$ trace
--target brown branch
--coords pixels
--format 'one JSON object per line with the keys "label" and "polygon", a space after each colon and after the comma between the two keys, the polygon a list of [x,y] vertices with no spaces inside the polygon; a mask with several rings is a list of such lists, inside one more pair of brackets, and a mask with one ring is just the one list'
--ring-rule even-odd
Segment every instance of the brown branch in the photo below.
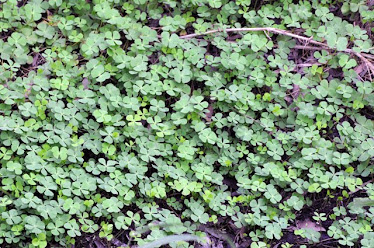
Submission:
{"label": "brown branch", "polygon": [[328,45],[324,43],[313,40],[312,37],[307,37],[294,34],[288,31],[275,28],[268,27],[265,27],[261,28],[236,28],[220,29],[212,30],[199,34],[193,33],[195,34],[187,34],[189,35],[180,36],[181,39],[188,39],[209,34],[220,32],[227,32],[225,33],[232,32],[250,32],[259,31],[275,33],[284,35],[302,40],[306,41],[309,43],[321,46],[325,46],[328,47]]}
{"label": "brown branch", "polygon": [[310,67],[314,65],[324,65],[321,63],[316,62],[314,63],[308,63],[300,64],[296,64],[296,67]]}
{"label": "brown branch", "polygon": [[[236,28],[220,29],[212,30],[198,34],[196,33],[180,36],[178,38],[185,39],[190,39],[195,37],[202,36],[215,33],[224,32],[228,33],[231,32],[257,32],[255,31],[269,32],[283,35],[302,40],[307,42],[307,44],[313,44],[321,47],[303,46],[298,45],[294,47],[298,49],[315,50],[319,50],[323,49],[330,50],[337,50],[330,47],[325,43],[313,40],[313,37],[307,37],[295,34],[288,31],[275,28],[267,27],[261,27],[259,28]],[[356,52],[351,49],[346,49],[341,52],[353,54],[363,60],[365,64],[369,67],[374,68],[374,66],[365,58],[374,59],[374,56],[369,54]],[[362,59],[364,57],[366,61]]]}
{"label": "brown branch", "polygon": [[318,51],[326,49],[324,50],[330,50],[329,48],[323,47],[324,48],[320,47],[308,46],[300,45],[296,45],[293,47],[292,48],[304,50],[314,50]]}
{"label": "brown branch", "polygon": [[[371,75],[373,75],[374,77],[374,65],[366,58],[373,59],[374,61],[374,56],[369,54],[364,54],[357,52],[356,52],[351,49],[346,49],[345,52],[348,53],[352,54],[356,56],[363,61],[365,65],[371,73]],[[305,50],[324,50],[322,49],[329,50],[335,50],[327,47],[315,47],[311,46],[295,45],[293,48]]]}
{"label": "brown branch", "polygon": [[[336,50],[329,47],[324,47],[308,46],[300,45],[296,45],[292,48],[304,50],[314,50],[318,51],[323,50]],[[374,55],[369,54],[365,53],[360,53],[356,52],[351,49],[347,49],[343,52],[354,54],[356,55],[358,54],[362,55],[365,59],[366,58],[374,60]],[[358,55],[357,57],[359,57]]]}
{"label": "brown branch", "polygon": [[359,185],[359,188],[355,189],[355,190],[348,193],[350,195],[351,195],[361,190],[368,184],[374,182],[374,179],[373,179],[371,180],[370,180],[366,182],[361,185]]}
{"label": "brown branch", "polygon": [[[354,56],[355,55],[362,60],[373,76],[374,76],[374,65],[366,58],[360,53],[356,52],[353,52]],[[370,78],[371,80],[371,75]]]}

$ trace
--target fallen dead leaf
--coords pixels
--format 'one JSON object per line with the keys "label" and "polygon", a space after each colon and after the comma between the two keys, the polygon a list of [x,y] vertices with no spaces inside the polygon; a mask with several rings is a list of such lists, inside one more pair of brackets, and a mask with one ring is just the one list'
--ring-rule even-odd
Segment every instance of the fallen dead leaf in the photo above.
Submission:
{"label": "fallen dead leaf", "polygon": [[84,88],[85,89],[89,89],[88,86],[90,82],[89,81],[87,78],[85,78],[82,80],[82,84]]}
{"label": "fallen dead leaf", "polygon": [[207,122],[211,122],[211,119],[213,115],[213,106],[211,105],[209,105],[207,109],[208,111],[207,113],[206,111],[205,118]]}
{"label": "fallen dead leaf", "polygon": [[325,228],[324,228],[317,223],[310,220],[310,219],[306,219],[302,221],[297,221],[296,224],[296,230],[300,229],[304,229],[308,228],[318,232],[322,231],[326,231]]}
{"label": "fallen dead leaf", "polygon": [[298,95],[299,97],[300,91],[300,86],[295,84],[293,86],[292,92],[291,94],[294,99],[297,99]]}
{"label": "fallen dead leaf", "polygon": [[359,75],[365,70],[365,65],[363,64],[359,64],[361,65],[356,66],[353,70]]}

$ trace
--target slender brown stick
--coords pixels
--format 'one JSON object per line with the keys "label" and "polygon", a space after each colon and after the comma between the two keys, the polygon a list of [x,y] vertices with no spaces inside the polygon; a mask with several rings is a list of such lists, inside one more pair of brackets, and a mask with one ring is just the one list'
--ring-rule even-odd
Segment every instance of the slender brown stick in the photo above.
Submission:
{"label": "slender brown stick", "polygon": [[366,182],[359,186],[360,187],[362,188],[357,188],[357,189],[348,193],[350,195],[351,195],[361,190],[368,184],[374,182],[373,178],[372,180],[370,180]]}
{"label": "slender brown stick", "polygon": [[199,34],[195,34],[197,33],[181,36],[179,37],[182,39],[188,39],[209,34],[220,32],[243,32],[266,31],[268,32],[280,34],[306,41],[309,43],[321,46],[325,46],[328,47],[328,45],[324,43],[313,40],[312,37],[307,37],[294,34],[288,31],[275,28],[268,27],[264,27],[262,28],[236,28],[220,29],[212,30]]}
{"label": "slender brown stick", "polygon": [[[356,52],[353,52],[354,56],[355,55],[362,60],[373,76],[374,76],[374,65],[360,53]],[[371,75],[370,78],[371,80]]]}
{"label": "slender brown stick", "polygon": [[[296,45],[292,48],[304,50],[317,50],[315,51],[324,50],[336,50],[328,47],[320,47],[308,46],[300,45]],[[369,54],[365,53],[360,53],[356,52],[351,49],[345,49],[344,52],[353,54],[357,55],[357,53],[369,59],[373,59],[374,61],[374,55]],[[357,57],[359,57],[358,55]]]}
{"label": "slender brown stick", "polygon": [[[308,46],[302,46],[298,45],[296,48],[300,49],[313,50],[319,50],[323,49],[330,50],[337,50],[330,47],[325,43],[313,40],[313,37],[307,37],[299,35],[294,34],[288,31],[269,27],[255,28],[236,28],[220,29],[212,30],[199,34],[195,33],[181,36],[178,36],[182,39],[189,39],[200,36],[221,32],[227,32],[225,33],[234,32],[253,32],[258,31],[269,32],[284,35],[305,41],[309,44],[312,44],[320,46],[320,48],[316,47]],[[360,59],[365,58],[374,59],[374,56],[369,54],[356,52],[351,49],[346,49],[341,52],[353,54],[360,58]],[[362,61],[369,67],[374,67],[367,59]]]}
{"label": "slender brown stick", "polygon": [[304,50],[314,50],[319,51],[324,49],[326,50],[330,50],[329,48],[323,47],[324,48],[320,47],[308,46],[300,45],[296,45],[293,47],[292,48]]}
{"label": "slender brown stick", "polygon": [[296,64],[296,67],[310,67],[314,65],[324,65],[321,63],[315,62],[317,63],[308,63],[300,64]]}

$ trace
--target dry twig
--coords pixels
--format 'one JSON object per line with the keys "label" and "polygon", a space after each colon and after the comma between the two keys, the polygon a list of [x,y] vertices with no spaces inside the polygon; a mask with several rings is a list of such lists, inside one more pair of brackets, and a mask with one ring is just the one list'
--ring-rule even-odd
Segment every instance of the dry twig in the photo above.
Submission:
{"label": "dry twig", "polygon": [[179,37],[182,39],[188,39],[209,34],[211,34],[219,32],[223,32],[223,31],[227,33],[230,32],[250,32],[259,31],[275,33],[292,37],[301,40],[303,40],[311,44],[319,45],[320,46],[324,46],[328,47],[328,45],[324,43],[313,40],[312,37],[306,37],[294,34],[288,31],[275,28],[265,27],[263,28],[230,28],[223,30],[220,29],[212,30],[199,34],[193,33],[195,34],[190,34],[182,36]]}
{"label": "dry twig", "polygon": [[[324,49],[329,50],[337,50],[330,47],[325,43],[313,40],[313,37],[307,37],[295,34],[288,31],[275,28],[267,27],[263,27],[261,28],[230,28],[222,30],[222,29],[211,30],[200,34],[195,33],[186,35],[180,36],[181,39],[189,39],[200,36],[221,32],[227,32],[225,33],[234,32],[248,32],[263,31],[266,35],[267,32],[274,33],[287,36],[301,40],[306,41],[305,45],[297,45],[293,48],[309,50],[320,50]],[[340,52],[352,54],[356,56],[363,61],[363,62],[371,72],[372,75],[374,75],[374,65],[367,59],[374,59],[374,56],[366,53],[362,53],[356,52],[351,49],[346,49]],[[308,44],[313,44],[319,47],[308,46]]]}
{"label": "dry twig", "polygon": [[366,58],[360,53],[356,52],[354,52],[354,56],[355,55],[363,61],[365,65],[371,73],[369,73],[370,79],[372,80],[371,74],[372,75],[374,76],[374,65]]}

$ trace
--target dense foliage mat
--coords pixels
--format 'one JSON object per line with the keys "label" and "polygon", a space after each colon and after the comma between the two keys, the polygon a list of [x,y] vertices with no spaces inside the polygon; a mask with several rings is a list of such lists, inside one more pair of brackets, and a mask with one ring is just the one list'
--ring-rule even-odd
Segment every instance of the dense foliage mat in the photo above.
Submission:
{"label": "dense foliage mat", "polygon": [[[374,194],[373,171],[374,142],[373,105],[374,50],[372,41],[373,1],[357,0],[281,1],[217,0],[133,0],[129,1],[111,0],[0,0],[0,161],[0,246],[5,247],[99,247],[140,246],[155,241],[159,244],[179,239],[188,241],[170,242],[171,247],[222,247],[226,245],[241,247],[300,247],[344,246],[374,247]],[[195,237],[203,237],[208,243],[199,243]]]}

